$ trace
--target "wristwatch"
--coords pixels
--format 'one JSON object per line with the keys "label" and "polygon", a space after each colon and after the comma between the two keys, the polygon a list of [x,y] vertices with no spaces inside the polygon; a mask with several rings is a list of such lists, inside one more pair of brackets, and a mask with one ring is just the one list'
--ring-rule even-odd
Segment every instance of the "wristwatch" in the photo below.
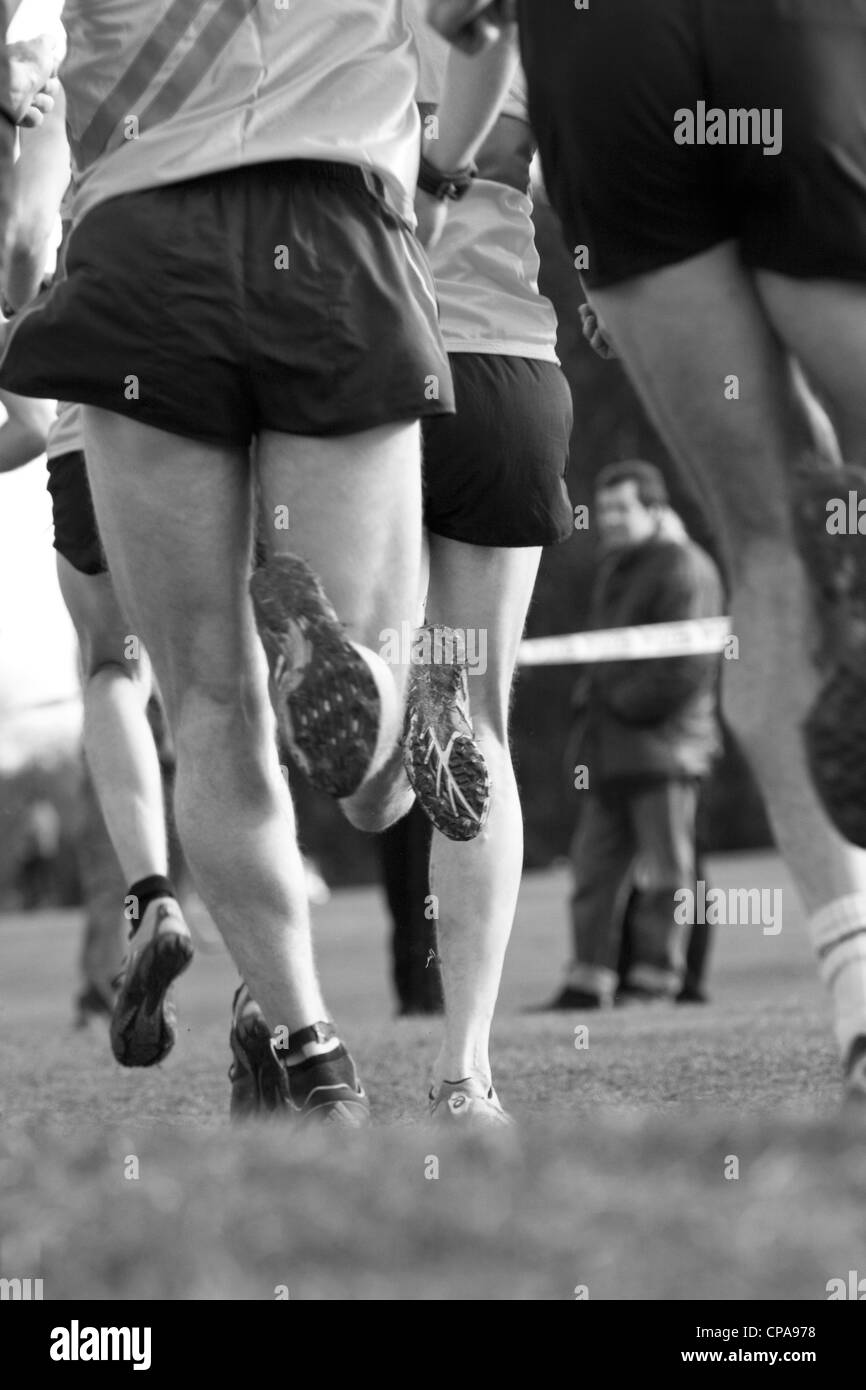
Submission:
{"label": "wristwatch", "polygon": [[457,201],[464,197],[471,187],[473,181],[477,174],[477,166],[473,163],[454,171],[442,171],[428,161],[422,153],[420,160],[419,172],[417,182],[420,189],[437,200],[443,201],[447,199]]}

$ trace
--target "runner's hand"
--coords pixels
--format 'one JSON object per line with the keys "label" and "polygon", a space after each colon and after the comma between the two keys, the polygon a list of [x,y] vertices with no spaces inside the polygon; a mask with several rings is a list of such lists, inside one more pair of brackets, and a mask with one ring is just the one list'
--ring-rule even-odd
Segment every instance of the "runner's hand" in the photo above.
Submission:
{"label": "runner's hand", "polygon": [[504,25],[515,21],[517,16],[516,0],[428,0],[427,20],[434,29],[460,49],[469,54],[480,52],[497,41]]}
{"label": "runner's hand", "polygon": [[617,354],[605,325],[593,307],[588,302],[580,306],[579,312],[581,317],[583,336],[601,358],[608,360],[616,358]]}
{"label": "runner's hand", "polygon": [[34,127],[41,124],[45,116],[53,107],[61,85],[55,75],[56,67],[53,41],[44,35],[32,40],[15,42],[7,45],[6,51],[9,68],[10,91],[7,111],[17,124],[27,127]]}
{"label": "runner's hand", "polygon": [[416,235],[421,244],[429,253],[440,240],[447,218],[448,206],[446,201],[434,198],[419,188],[415,196],[415,210],[417,221]]}

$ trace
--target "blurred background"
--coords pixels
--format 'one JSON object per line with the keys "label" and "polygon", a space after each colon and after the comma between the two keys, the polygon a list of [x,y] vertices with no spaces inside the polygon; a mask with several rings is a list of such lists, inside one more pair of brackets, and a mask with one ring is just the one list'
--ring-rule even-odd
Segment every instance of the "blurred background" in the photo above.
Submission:
{"label": "blurred background", "polygon": [[[51,516],[44,471],[38,463],[0,479],[0,910],[40,905],[75,906],[81,901],[79,831],[88,812],[77,736],[80,724],[74,639],[57,587],[51,538]],[[590,504],[596,472],[609,462],[639,456],[659,465],[667,478],[672,502],[694,538],[722,564],[713,520],[687,477],[672,463],[642,411],[618,363],[598,359],[581,337],[578,309],[583,297],[573,262],[563,245],[555,218],[541,198],[536,207],[538,246],[542,261],[541,289],[553,300],[559,316],[559,353],[574,396],[575,416],[569,483],[573,504]],[[574,666],[524,670],[514,696],[513,741],[524,803],[526,868],[546,868],[564,855],[581,806],[565,757]],[[710,852],[762,848],[772,842],[759,794],[734,746],[727,739],[725,755],[704,790],[700,815],[700,841]],[[371,839],[350,828],[331,801],[293,777],[302,844],[332,887],[379,881],[379,853]],[[585,626],[594,559],[592,525],[545,555],[526,633],[531,637],[576,631]]]}

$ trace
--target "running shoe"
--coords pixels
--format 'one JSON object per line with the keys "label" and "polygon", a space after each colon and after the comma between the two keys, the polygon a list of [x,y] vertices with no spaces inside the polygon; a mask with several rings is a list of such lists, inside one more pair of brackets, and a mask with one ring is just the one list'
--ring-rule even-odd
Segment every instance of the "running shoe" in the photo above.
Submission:
{"label": "running shoe", "polygon": [[285,1109],[288,1104],[288,1092],[284,1069],[272,1051],[270,1031],[260,1007],[252,998],[246,985],[242,984],[234,995],[229,1041],[233,1057],[229,1072],[231,1087],[230,1112],[233,1119],[244,1119]]}
{"label": "running shoe", "polygon": [[[170,898],[160,898],[149,904],[140,925],[131,939],[130,948],[118,981],[119,988],[110,1024],[110,1039],[113,1053],[119,1064],[130,1067],[147,1067],[161,1062],[171,1050],[176,1039],[176,1009],[168,994],[171,984],[189,966],[194,949],[177,902]],[[147,927],[149,914],[154,914],[152,933]],[[146,944],[135,946],[136,936]]]}
{"label": "running shoe", "polygon": [[514,1119],[504,1111],[493,1087],[476,1078],[468,1077],[456,1082],[443,1081],[437,1093],[432,1086],[428,1098],[430,1120],[438,1124],[457,1126],[464,1128],[480,1128],[509,1127],[514,1125]]}
{"label": "running shoe", "polygon": [[[288,1064],[288,1053],[272,1042],[274,1055],[281,1059],[286,1081],[288,1109],[301,1120],[312,1123],[330,1123],[349,1128],[366,1127],[370,1121],[370,1107],[368,1098],[360,1083],[353,1060],[341,1042],[323,1055],[310,1055],[300,1062]],[[336,1029],[331,1022],[319,1022],[295,1033],[290,1040],[292,1051],[296,1052],[302,1037],[314,1046],[330,1042],[336,1038]]]}
{"label": "running shoe", "polygon": [[421,629],[418,635],[427,639],[432,658],[429,662],[411,663],[403,747],[404,766],[416,798],[433,825],[447,838],[458,841],[470,841],[481,831],[488,817],[490,802],[490,780],[484,757],[476,741],[469,705],[468,677],[459,638],[451,628],[436,625]]}
{"label": "running shoe", "polygon": [[866,545],[856,526],[835,527],[836,502],[841,500],[847,513],[849,494],[856,499],[866,499],[866,472],[857,467],[820,472],[799,483],[794,510],[798,545],[818,600],[822,645],[818,660],[828,674],[804,722],[804,740],[811,777],[828,816],[841,834],[851,842],[866,849]]}
{"label": "running shoe", "polygon": [[301,557],[284,556],[271,559],[252,574],[250,589],[257,625],[269,662],[277,717],[284,744],[313,785],[340,800],[356,792],[369,772],[377,744],[381,714],[379,691],[369,667],[347,636],[317,577]]}
{"label": "running shoe", "polygon": [[652,988],[638,984],[623,983],[617,987],[614,996],[614,1005],[619,1008],[637,1006],[667,1004],[673,1002],[676,996],[669,990],[662,988]]}
{"label": "running shoe", "polygon": [[[228,1075],[232,1086],[230,1112],[234,1120],[279,1113],[310,1123],[331,1123],[347,1128],[361,1128],[369,1124],[370,1114],[369,1100],[360,1084],[353,1061],[342,1043],[321,1056],[313,1055],[295,1065],[288,1066],[286,1052],[270,1034],[262,1012],[244,984],[235,994],[230,1041],[233,1059]],[[337,1036],[332,1023],[320,1023],[303,1030],[314,1044],[329,1042]],[[297,1033],[292,1041],[297,1045]]]}

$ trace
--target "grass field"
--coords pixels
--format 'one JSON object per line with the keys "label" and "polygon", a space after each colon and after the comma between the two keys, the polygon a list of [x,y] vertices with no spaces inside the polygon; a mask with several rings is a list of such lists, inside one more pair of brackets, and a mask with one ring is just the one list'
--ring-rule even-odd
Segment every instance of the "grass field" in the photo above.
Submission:
{"label": "grass field", "polygon": [[711,860],[713,885],[783,889],[783,930],[773,937],[756,926],[718,927],[709,1007],[631,1010],[588,1017],[589,1047],[575,1049],[576,1016],[526,1015],[521,1011],[551,993],[565,952],[566,875],[557,871],[525,878],[495,1032],[496,1085],[521,1126],[505,1136],[455,1136],[420,1128],[428,1066],[436,1047],[436,1021],[394,1020],[388,983],[384,910],[375,890],[342,891],[315,914],[318,954],[327,997],[362,1070],[378,1123],[369,1133],[350,1136],[293,1131],[279,1122],[232,1129],[227,1122],[227,1009],[235,977],[221,948],[205,942],[179,990],[181,1032],[176,1050],[162,1068],[136,1073],[114,1066],[103,1027],[75,1033],[70,1020],[79,923],[75,913],[0,918],[0,1204],[0,1274],[43,1277],[45,1299],[273,1299],[281,1285],[292,1299],[570,1300],[584,1284],[591,1299],[824,1299],[828,1279],[866,1270],[866,1125],[841,1115],[837,1059],[796,900],[776,856],[758,855]]}

